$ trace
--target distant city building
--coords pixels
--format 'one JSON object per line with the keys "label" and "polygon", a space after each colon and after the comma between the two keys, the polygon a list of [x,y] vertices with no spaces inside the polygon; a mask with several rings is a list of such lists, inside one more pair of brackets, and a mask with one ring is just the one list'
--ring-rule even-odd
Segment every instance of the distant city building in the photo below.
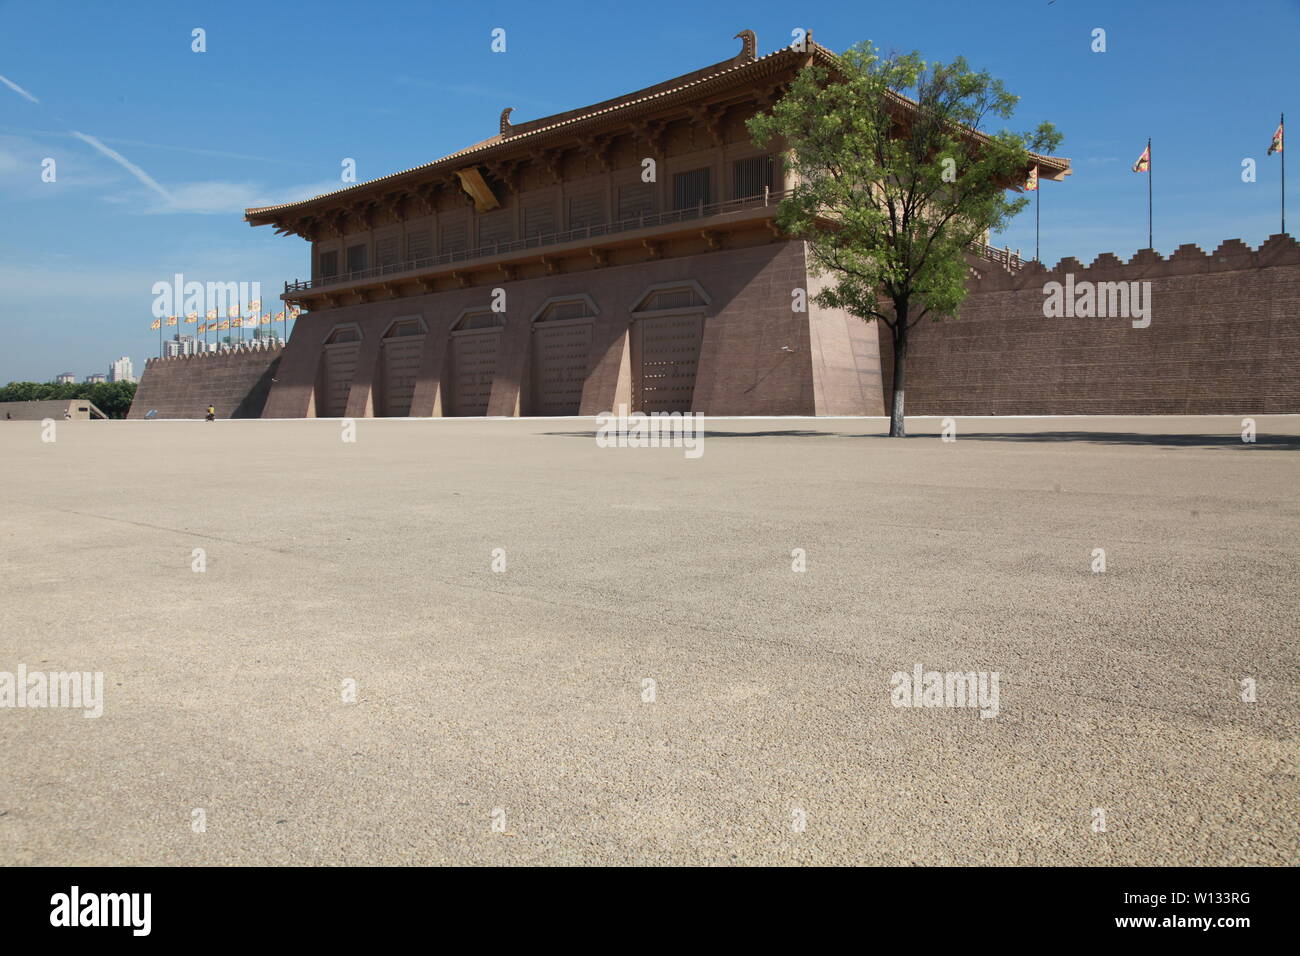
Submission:
{"label": "distant city building", "polygon": [[75,375],[69,372],[65,372],[58,375],[55,380],[57,384],[74,384],[76,380]]}
{"label": "distant city building", "polygon": [[108,380],[112,382],[135,382],[132,363],[128,357],[122,357],[110,364],[108,375]]}
{"label": "distant city building", "polygon": [[87,384],[95,384],[104,383],[108,380],[106,374],[102,373],[93,373],[85,377],[84,382]]}
{"label": "distant city building", "polygon": [[208,350],[204,342],[192,336],[179,334],[164,343],[164,356],[169,358],[186,355],[202,354]]}

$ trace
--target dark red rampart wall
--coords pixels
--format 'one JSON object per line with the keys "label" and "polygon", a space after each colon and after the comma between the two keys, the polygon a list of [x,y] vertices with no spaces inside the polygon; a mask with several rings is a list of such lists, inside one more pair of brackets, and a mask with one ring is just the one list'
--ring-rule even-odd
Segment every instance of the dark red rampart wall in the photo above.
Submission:
{"label": "dark red rampart wall", "polygon": [[[1182,245],[1168,260],[1147,249],[1125,262],[1104,253],[1086,267],[1071,257],[1049,270],[1033,263],[1014,275],[986,262],[956,320],[917,325],[909,351],[905,411],[911,415],[1109,414],[1213,414],[1300,413],[1300,246],[1290,236],[1274,235],[1256,251],[1237,239],[1226,241],[1208,255],[1195,245]],[[1135,328],[1125,318],[1044,318],[1044,283],[1064,280],[1072,272],[1075,282],[1151,281],[1152,310],[1149,328]],[[887,389],[892,379],[892,343],[882,326],[881,351]]]}
{"label": "dark red rampart wall", "polygon": [[[1273,236],[1257,250],[1231,239],[1209,253],[1184,244],[1168,259],[1145,249],[1126,263],[1106,253],[1087,266],[1069,257],[1049,271],[1037,263],[1012,273],[986,260],[972,260],[971,290],[956,319],[923,323],[914,331],[905,393],[908,415],[1220,414],[1300,413],[1300,246],[1290,236]],[[511,284],[516,300],[540,302],[553,293],[589,292],[603,306],[582,411],[591,414],[617,406],[630,307],[651,281],[698,277],[713,297],[696,384],[696,410],[714,414],[800,415],[819,414],[881,415],[892,387],[892,348],[887,329],[858,325],[858,320],[812,308],[799,329],[788,300],[790,287],[808,282],[802,243],[784,243]],[[129,417],[140,418],[151,408],[165,418],[200,418],[211,401],[221,417],[301,416],[309,411],[323,337],[337,322],[357,322],[364,332],[361,358],[346,412],[355,417],[372,414],[372,380],[382,329],[397,315],[420,314],[430,329],[412,413],[441,415],[438,377],[450,325],[462,309],[484,299],[486,288],[332,309],[299,321],[283,364],[279,348],[149,361]],[[1151,282],[1151,323],[1135,329],[1129,318],[1046,318],[1044,285],[1064,281],[1069,273],[1077,282]],[[490,410],[493,415],[526,414],[527,323],[515,323],[494,385]],[[280,378],[268,403],[273,378]]]}
{"label": "dark red rampart wall", "polygon": [[155,358],[148,361],[128,415],[128,419],[141,419],[151,410],[157,410],[159,419],[203,419],[209,404],[215,405],[219,418],[256,418],[261,416],[283,349],[275,347],[263,349],[242,349],[226,352],[168,358]]}

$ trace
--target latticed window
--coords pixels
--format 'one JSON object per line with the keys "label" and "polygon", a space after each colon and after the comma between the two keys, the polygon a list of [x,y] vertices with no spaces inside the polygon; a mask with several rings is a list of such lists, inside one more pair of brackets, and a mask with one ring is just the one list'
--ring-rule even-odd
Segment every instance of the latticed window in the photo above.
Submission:
{"label": "latticed window", "polygon": [[733,185],[732,198],[740,199],[763,195],[765,190],[773,187],[774,163],[772,156],[760,156],[735,161],[733,165]]}
{"label": "latticed window", "polygon": [[432,257],[432,244],[430,232],[427,228],[408,233],[406,255],[407,260],[417,260]]}
{"label": "latticed window", "polygon": [[384,338],[391,338],[418,335],[423,334],[423,329],[418,320],[414,319],[408,320],[401,320],[394,323],[385,334]]}
{"label": "latticed window", "polygon": [[338,264],[339,258],[337,250],[333,251],[319,253],[319,273],[321,277],[332,277],[338,275]]}
{"label": "latticed window", "polygon": [[535,321],[542,322],[593,317],[594,313],[585,299],[576,299],[574,300],[554,303],[548,307],[539,315]]}
{"label": "latticed window", "polygon": [[483,246],[512,241],[514,235],[513,210],[505,209],[479,216],[479,223],[478,244]]}
{"label": "latticed window", "polygon": [[504,326],[505,322],[504,314],[494,312],[490,310],[484,310],[468,313],[456,326],[454,331],[462,331],[493,328]]}
{"label": "latticed window", "polygon": [[439,254],[465,251],[468,245],[467,234],[467,224],[463,221],[460,222],[448,223],[441,225],[439,232]]}
{"label": "latticed window", "polygon": [[335,330],[328,338],[326,344],[339,344],[360,341],[360,336],[358,330],[353,327],[344,327]]}
{"label": "latticed window", "polygon": [[618,196],[618,216],[619,220],[635,218],[644,215],[651,215],[654,211],[654,183],[633,183],[620,186]]}
{"label": "latticed window", "polygon": [[347,268],[349,272],[355,272],[363,270],[367,268],[368,263],[367,252],[367,245],[361,244],[348,247],[346,253]]}
{"label": "latticed window", "polygon": [[679,210],[710,203],[710,171],[708,167],[674,174],[674,209]]}
{"label": "latticed window", "polygon": [[678,288],[658,290],[650,294],[636,311],[649,311],[692,308],[706,305],[705,301],[693,287],[688,286]]}
{"label": "latticed window", "polygon": [[376,240],[375,246],[376,250],[376,265],[382,267],[395,265],[399,262],[400,244],[400,237],[395,236]]}
{"label": "latticed window", "polygon": [[604,211],[603,199],[597,195],[581,197],[570,197],[568,207],[568,228],[573,229],[597,225],[603,223]]}
{"label": "latticed window", "polygon": [[524,219],[524,238],[546,235],[556,232],[555,207],[551,202],[525,207],[523,211]]}

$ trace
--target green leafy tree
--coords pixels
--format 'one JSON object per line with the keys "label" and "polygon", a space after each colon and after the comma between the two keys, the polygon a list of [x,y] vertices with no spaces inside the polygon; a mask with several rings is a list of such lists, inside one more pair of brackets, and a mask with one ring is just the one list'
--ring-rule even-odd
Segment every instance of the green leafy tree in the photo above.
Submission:
{"label": "green leafy tree", "polygon": [[0,401],[11,402],[36,400],[37,391],[41,387],[38,383],[28,382],[9,382],[0,393]]}
{"label": "green leafy tree", "polygon": [[925,63],[917,52],[882,56],[867,42],[841,53],[835,71],[814,65],[803,68],[773,109],[747,121],[751,136],[761,149],[775,140],[785,143],[787,168],[795,174],[796,186],[778,210],[777,223],[787,234],[807,240],[813,274],[832,279],[815,297],[817,304],[886,324],[893,336],[893,375],[890,436],[904,437],[904,389],[910,331],[923,319],[955,316],[966,294],[968,246],[1003,227],[1029,200],[1007,192],[1023,182],[1033,162],[1029,153],[1051,153],[1062,137],[1046,122],[1030,133],[984,130],[990,120],[1011,118],[1017,99],[987,73],[973,71],[962,57],[950,63]]}
{"label": "green leafy tree", "polygon": [[64,400],[87,399],[110,418],[120,419],[125,418],[130,408],[137,386],[135,382],[89,383],[53,383],[11,382],[0,389],[0,402]]}
{"label": "green leafy tree", "polygon": [[87,394],[79,397],[86,397],[111,418],[118,419],[125,418],[130,408],[138,385],[133,382],[120,381],[109,383],[96,383],[89,386]]}

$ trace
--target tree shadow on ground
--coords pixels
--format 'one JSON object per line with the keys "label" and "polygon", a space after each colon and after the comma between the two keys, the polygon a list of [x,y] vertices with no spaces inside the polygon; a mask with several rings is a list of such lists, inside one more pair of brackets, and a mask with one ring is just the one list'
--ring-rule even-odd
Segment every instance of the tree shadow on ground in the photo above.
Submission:
{"label": "tree shadow on ground", "polygon": [[1300,448],[1300,436],[1284,435],[1279,436],[1257,435],[1254,443],[1243,442],[1239,432],[1235,431],[1225,434],[1149,434],[1109,431],[1060,431],[1025,433],[1001,432],[958,432],[958,440],[1004,441],[1013,442],[1080,442],[1116,445],[1144,445],[1178,447],[1260,447],[1275,450],[1294,450]]}
{"label": "tree shadow on ground", "polygon": [[[977,441],[1031,443],[1071,442],[1112,445],[1182,447],[1253,447],[1274,450],[1300,450],[1300,436],[1284,435],[1279,436],[1257,435],[1254,443],[1244,443],[1236,430],[1226,434],[1150,434],[1110,431],[982,432],[963,432],[959,430],[956,437],[960,441]],[[725,431],[707,428],[703,434],[704,439],[788,437],[809,438],[883,439],[888,437],[884,430],[864,433],[831,432],[808,429],[778,429],[755,431]],[[596,431],[595,427],[588,431],[559,431],[542,433],[554,437],[594,438]],[[940,437],[938,432],[909,434],[905,440],[913,441],[934,440]]]}

